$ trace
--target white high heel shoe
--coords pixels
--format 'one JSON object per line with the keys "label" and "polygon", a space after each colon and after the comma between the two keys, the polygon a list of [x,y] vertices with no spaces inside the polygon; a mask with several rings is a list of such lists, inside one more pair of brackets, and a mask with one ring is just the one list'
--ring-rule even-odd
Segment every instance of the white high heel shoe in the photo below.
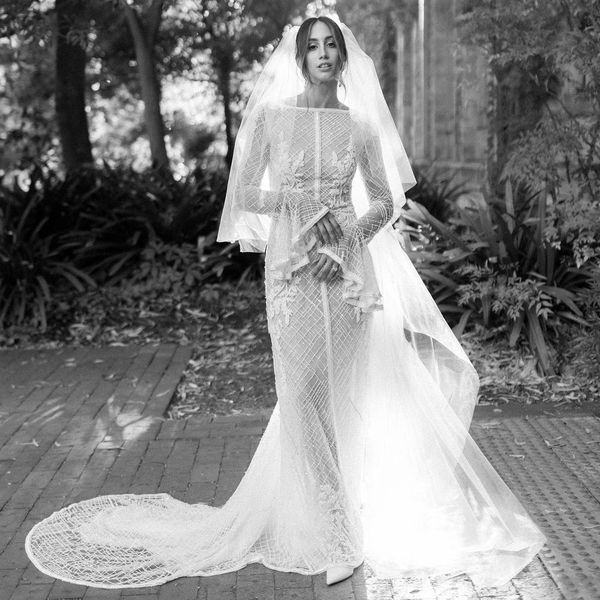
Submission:
{"label": "white high heel shoe", "polygon": [[338,582],[345,580],[353,575],[354,569],[351,565],[340,564],[338,565],[333,565],[326,570],[326,581],[327,585],[331,585]]}

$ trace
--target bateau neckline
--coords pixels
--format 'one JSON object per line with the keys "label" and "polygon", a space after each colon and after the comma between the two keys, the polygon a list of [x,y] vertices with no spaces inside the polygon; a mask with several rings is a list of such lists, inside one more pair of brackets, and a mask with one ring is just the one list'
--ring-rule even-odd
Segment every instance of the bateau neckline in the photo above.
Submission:
{"label": "bateau neckline", "polygon": [[309,107],[293,105],[283,105],[300,110],[317,111],[327,111],[338,112],[349,113],[350,109],[337,108],[329,107]]}

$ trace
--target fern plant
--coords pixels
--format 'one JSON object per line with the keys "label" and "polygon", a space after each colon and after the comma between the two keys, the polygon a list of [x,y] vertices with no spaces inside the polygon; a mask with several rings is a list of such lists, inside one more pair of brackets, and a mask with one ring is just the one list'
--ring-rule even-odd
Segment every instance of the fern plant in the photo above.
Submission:
{"label": "fern plant", "polygon": [[554,372],[551,348],[552,334],[560,323],[571,320],[586,325],[582,308],[582,296],[589,287],[593,271],[593,264],[577,265],[571,248],[566,242],[560,247],[546,240],[546,229],[549,224],[545,199],[520,187],[517,199],[511,183],[506,182],[504,198],[488,202],[481,196],[474,195],[456,209],[455,217],[447,225],[441,222],[416,203],[409,202],[406,219],[413,227],[409,235],[421,245],[413,246],[412,257],[444,313],[455,322],[455,331],[459,336],[473,319],[488,327],[503,325],[512,346],[522,339],[526,339],[536,355],[540,371],[547,374]]}

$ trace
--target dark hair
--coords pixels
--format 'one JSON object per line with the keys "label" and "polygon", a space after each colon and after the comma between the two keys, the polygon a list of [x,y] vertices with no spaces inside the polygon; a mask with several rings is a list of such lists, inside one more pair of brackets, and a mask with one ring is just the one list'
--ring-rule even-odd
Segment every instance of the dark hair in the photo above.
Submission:
{"label": "dark hair", "polygon": [[318,21],[325,23],[329,28],[335,41],[339,55],[339,71],[340,75],[347,63],[347,50],[344,38],[341,30],[337,23],[330,18],[325,16],[307,18],[301,25],[297,33],[296,42],[296,61],[301,70],[305,80],[310,81],[308,70],[306,64],[306,56],[308,49],[308,40],[312,26]]}

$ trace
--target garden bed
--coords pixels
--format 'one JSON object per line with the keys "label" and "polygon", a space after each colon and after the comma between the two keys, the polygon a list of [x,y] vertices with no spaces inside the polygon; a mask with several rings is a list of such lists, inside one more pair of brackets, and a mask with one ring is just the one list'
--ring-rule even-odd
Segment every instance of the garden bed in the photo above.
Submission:
{"label": "garden bed", "polygon": [[[95,291],[78,297],[56,302],[52,309],[48,330],[43,334],[25,326],[0,336],[0,346],[53,348],[65,345],[113,345],[170,342],[193,346],[193,353],[168,411],[168,418],[180,419],[195,415],[218,415],[251,414],[272,408],[276,401],[270,341],[267,329],[263,284],[254,282],[239,287],[229,284],[205,285],[195,297],[176,298],[166,295],[150,304],[131,301],[112,290]],[[465,333],[461,340],[481,378],[480,404],[504,405],[510,403],[531,404],[578,405],[583,402],[600,401],[600,377],[597,366],[600,362],[600,331],[596,328],[585,329],[577,325],[563,329],[558,346],[563,350],[556,358],[560,374],[542,377],[536,372],[534,355],[525,347],[510,348],[502,331],[473,330]]]}

